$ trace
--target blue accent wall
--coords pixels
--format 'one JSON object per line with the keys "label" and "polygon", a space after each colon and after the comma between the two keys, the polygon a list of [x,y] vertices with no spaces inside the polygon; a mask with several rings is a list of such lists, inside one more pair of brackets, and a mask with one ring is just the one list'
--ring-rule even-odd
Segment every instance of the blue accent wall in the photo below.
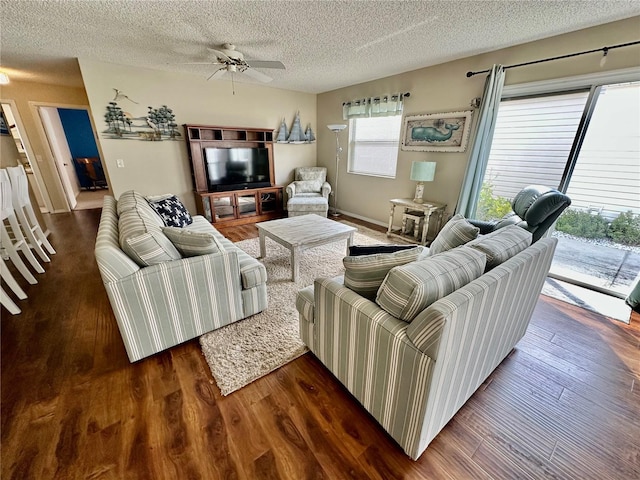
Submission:
{"label": "blue accent wall", "polygon": [[[106,181],[103,168],[101,163],[90,120],[86,110],[58,108],[57,110],[60,118],[72,158],[74,159],[73,164],[76,171],[81,188],[88,189],[100,187],[106,188]],[[89,162],[85,161],[80,163],[74,160],[78,158],[97,158],[97,160]]]}
{"label": "blue accent wall", "polygon": [[69,109],[59,108],[58,111],[68,144],[73,158],[84,157],[98,157],[99,155],[97,147],[88,114],[86,110]]}

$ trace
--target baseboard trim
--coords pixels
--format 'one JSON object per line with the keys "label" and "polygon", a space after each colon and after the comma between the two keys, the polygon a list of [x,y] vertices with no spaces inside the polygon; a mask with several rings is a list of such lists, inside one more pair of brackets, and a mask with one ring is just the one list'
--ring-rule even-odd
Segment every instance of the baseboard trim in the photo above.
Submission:
{"label": "baseboard trim", "polygon": [[354,218],[374,224],[380,226],[384,227],[388,227],[388,223],[387,222],[383,222],[376,220],[360,215],[350,212],[342,210],[336,210],[340,213]]}

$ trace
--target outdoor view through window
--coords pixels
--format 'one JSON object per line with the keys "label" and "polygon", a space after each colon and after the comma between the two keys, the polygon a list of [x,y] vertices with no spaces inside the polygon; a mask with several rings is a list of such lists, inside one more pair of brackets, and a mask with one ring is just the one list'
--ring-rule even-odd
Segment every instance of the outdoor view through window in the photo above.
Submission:
{"label": "outdoor view through window", "polygon": [[[510,201],[519,190],[530,184],[539,184],[558,189],[567,171],[566,192],[573,204],[560,216],[552,233],[559,241],[550,274],[622,297],[628,294],[640,270],[640,82],[602,86],[589,115],[589,90],[501,101],[494,139],[479,201],[477,217],[484,219],[499,218],[511,210]],[[579,128],[583,113],[589,122],[583,137]],[[576,152],[573,170],[566,168],[570,161],[572,149]]]}

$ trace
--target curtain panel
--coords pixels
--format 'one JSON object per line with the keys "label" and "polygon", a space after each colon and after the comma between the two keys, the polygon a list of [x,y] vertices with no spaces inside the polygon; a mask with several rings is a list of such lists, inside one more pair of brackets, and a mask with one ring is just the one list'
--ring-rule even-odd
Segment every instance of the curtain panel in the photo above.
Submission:
{"label": "curtain panel", "polygon": [[498,111],[501,99],[505,76],[503,65],[494,65],[486,80],[472,147],[456,210],[460,214],[467,218],[475,217],[479,194],[481,189],[487,165],[494,133]]}
{"label": "curtain panel", "polygon": [[347,120],[355,118],[363,118],[376,117],[393,116],[401,114],[403,109],[403,103],[404,93],[397,93],[384,95],[377,97],[371,97],[352,100],[343,104],[343,119]]}

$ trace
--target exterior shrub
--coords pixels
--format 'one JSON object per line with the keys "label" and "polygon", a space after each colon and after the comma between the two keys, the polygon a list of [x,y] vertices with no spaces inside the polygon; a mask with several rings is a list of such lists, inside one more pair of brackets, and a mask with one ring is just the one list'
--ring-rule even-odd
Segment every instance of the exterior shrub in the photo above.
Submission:
{"label": "exterior shrub", "polygon": [[640,215],[634,215],[630,210],[625,213],[621,213],[611,224],[609,228],[608,236],[615,242],[627,245],[640,246]]}
{"label": "exterior shrub", "polygon": [[511,204],[511,200],[505,197],[499,196],[495,196],[493,193],[493,185],[489,182],[484,182],[479,195],[476,217],[477,219],[487,221],[501,218],[512,211]]}
{"label": "exterior shrub", "polygon": [[558,219],[556,225],[556,230],[579,237],[594,239],[602,239],[607,237],[608,223],[606,219],[599,214],[592,214],[588,212],[572,209],[567,209]]}

